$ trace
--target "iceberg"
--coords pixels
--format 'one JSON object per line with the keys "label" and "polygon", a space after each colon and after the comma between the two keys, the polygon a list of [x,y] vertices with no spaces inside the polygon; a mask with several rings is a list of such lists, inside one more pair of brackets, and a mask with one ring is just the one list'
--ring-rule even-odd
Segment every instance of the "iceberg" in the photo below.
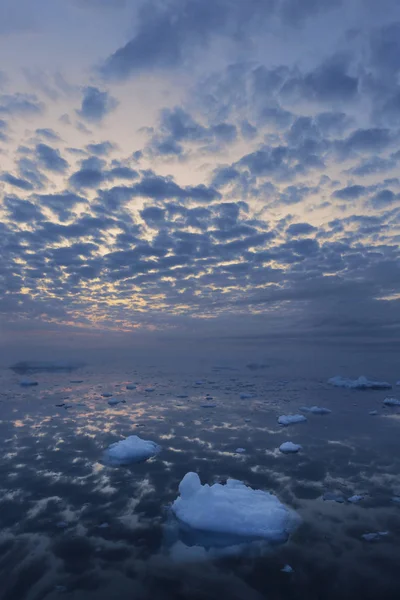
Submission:
{"label": "iceberg", "polygon": [[286,454],[290,454],[299,452],[302,448],[302,446],[301,445],[295,444],[292,442],[284,442],[279,448],[280,452]]}
{"label": "iceberg", "polygon": [[369,542],[378,541],[383,537],[387,536],[390,533],[387,531],[381,531],[383,532],[366,533],[361,536],[364,540]]}
{"label": "iceberg", "polygon": [[385,382],[370,380],[363,376],[361,376],[357,379],[353,380],[339,376],[336,376],[329,379],[328,383],[337,387],[352,389],[357,389],[361,390],[368,389],[376,390],[387,389],[391,389],[392,385],[387,382]]}
{"label": "iceberg", "polygon": [[400,406],[400,400],[395,398],[389,397],[388,397],[384,399],[383,404],[387,406]]}
{"label": "iceberg", "polygon": [[103,458],[104,463],[110,466],[126,465],[131,463],[144,461],[156,455],[161,451],[161,447],[153,441],[144,440],[135,435],[123,440],[112,444],[104,451]]}
{"label": "iceberg", "polygon": [[30,387],[37,386],[38,384],[38,382],[34,380],[26,379],[24,379],[20,381],[20,386],[25,387]]}
{"label": "iceberg", "polygon": [[281,425],[288,426],[286,425],[294,424],[307,421],[306,417],[302,415],[298,414],[294,415],[284,415],[279,417],[277,422]]}
{"label": "iceberg", "polygon": [[304,412],[313,413],[311,414],[321,415],[330,414],[332,411],[326,408],[315,406],[309,407],[305,407],[305,406],[300,409]]}
{"label": "iceberg", "polygon": [[218,537],[227,546],[227,540],[248,541],[263,539],[271,543],[282,543],[286,541],[291,533],[300,523],[300,518],[296,512],[282,504],[277,497],[270,493],[248,487],[243,482],[232,479],[228,479],[225,485],[217,483],[211,486],[207,484],[202,485],[199,476],[193,472],[189,472],[184,477],[179,486],[180,495],[173,503],[172,510],[181,525],[206,536],[209,534],[216,545]]}
{"label": "iceberg", "polygon": [[70,361],[21,361],[11,366],[10,369],[20,374],[30,373],[43,371],[58,372],[68,371],[69,372],[77,369],[86,365],[82,362]]}

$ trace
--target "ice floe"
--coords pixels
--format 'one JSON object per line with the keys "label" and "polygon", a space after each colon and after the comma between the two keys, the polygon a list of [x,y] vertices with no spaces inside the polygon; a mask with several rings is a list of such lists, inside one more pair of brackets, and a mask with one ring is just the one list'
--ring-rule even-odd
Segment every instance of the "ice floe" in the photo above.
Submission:
{"label": "ice floe", "polygon": [[294,572],[293,568],[289,565],[288,564],[284,566],[281,570],[281,572],[286,573],[292,573]]}
{"label": "ice floe", "polygon": [[238,447],[240,448],[236,448],[235,452],[238,453],[245,453],[246,451],[246,449],[244,448]]}
{"label": "ice floe", "polygon": [[330,414],[332,411],[329,409],[317,406],[307,407],[304,406],[299,409],[301,410],[308,413],[319,415],[323,415]]}
{"label": "ice floe", "polygon": [[362,495],[357,495],[357,494],[352,496],[347,499],[348,501],[349,502],[353,504],[357,503],[363,500],[364,498],[364,496]]}
{"label": "ice floe", "polygon": [[302,446],[289,441],[290,442],[284,442],[279,448],[280,452],[286,454],[291,454],[299,452],[302,448]]}
{"label": "ice floe", "polygon": [[37,386],[38,384],[38,382],[34,380],[26,379],[24,379],[20,381],[20,386],[25,387],[30,387]]}
{"label": "ice floe", "polygon": [[384,399],[383,404],[387,406],[400,406],[400,400],[392,397],[388,397]]}
{"label": "ice floe", "polygon": [[53,372],[72,371],[81,367],[86,364],[82,362],[72,361],[21,361],[11,366],[10,369],[20,374],[32,372],[46,371]]}
{"label": "ice floe", "polygon": [[103,452],[103,461],[110,466],[124,465],[135,462],[140,462],[148,459],[156,455],[161,451],[161,447],[153,441],[148,440],[144,440],[137,436],[133,435],[121,441],[112,444]]}
{"label": "ice floe", "polygon": [[374,390],[387,389],[391,389],[392,385],[388,382],[369,380],[365,376],[361,376],[357,379],[353,380],[339,376],[336,376],[329,379],[327,382],[337,387],[352,389],[370,389]]}
{"label": "ice floe", "polygon": [[370,542],[374,541],[378,541],[389,534],[389,532],[387,531],[382,531],[380,532],[376,532],[363,534],[361,537],[366,541]]}
{"label": "ice floe", "polygon": [[267,492],[252,489],[240,481],[228,479],[225,485],[217,483],[210,486],[206,484],[202,485],[199,477],[196,473],[190,472],[185,475],[179,486],[180,495],[172,505],[172,510],[179,522],[194,531],[212,534],[213,538],[219,537],[221,544],[226,543],[228,539],[249,540],[264,539],[272,543],[281,543],[287,540],[290,533],[300,522],[299,516],[292,510],[281,503],[277,497]]}
{"label": "ice floe", "polygon": [[295,415],[283,415],[278,418],[278,423],[281,425],[287,426],[291,424],[294,424],[307,421],[306,417],[303,415],[297,414]]}

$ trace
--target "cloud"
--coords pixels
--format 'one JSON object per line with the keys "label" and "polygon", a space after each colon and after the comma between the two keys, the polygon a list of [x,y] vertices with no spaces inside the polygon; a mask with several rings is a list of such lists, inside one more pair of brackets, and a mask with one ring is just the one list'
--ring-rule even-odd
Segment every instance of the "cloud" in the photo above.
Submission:
{"label": "cloud", "polygon": [[318,228],[307,223],[296,223],[291,225],[287,228],[286,232],[290,237],[305,236],[318,231]]}
{"label": "cloud", "polygon": [[368,188],[364,186],[360,185],[353,185],[335,191],[332,195],[333,197],[345,200],[349,200],[356,199],[364,195],[368,192]]}
{"label": "cloud", "polygon": [[99,123],[118,106],[118,101],[106,91],[102,91],[95,87],[89,86],[84,88],[81,109],[76,111],[79,116],[90,123]]}
{"label": "cloud", "polygon": [[90,153],[94,154],[98,156],[104,156],[109,155],[111,151],[115,148],[115,146],[112,142],[108,141],[106,141],[99,143],[95,143],[89,144],[86,146],[86,150]]}
{"label": "cloud", "polygon": [[39,129],[36,129],[35,134],[42,137],[50,141],[59,141],[60,139],[59,135],[53,130],[49,128],[43,128]]}
{"label": "cloud", "polygon": [[3,173],[5,174],[1,175],[1,180],[5,182],[11,186],[16,187],[22,190],[29,191],[33,190],[34,186],[29,181],[16,177],[9,173]]}
{"label": "cloud", "polygon": [[60,151],[42,143],[36,145],[35,153],[36,155],[38,164],[43,167],[43,168],[52,172],[62,174],[66,172],[69,166],[67,161],[61,156]]}
{"label": "cloud", "polygon": [[0,94],[0,115],[8,115],[12,117],[20,116],[25,117],[32,117],[40,115],[44,112],[45,105],[38,99],[36,95],[32,94],[15,93],[13,94]]}
{"label": "cloud", "polygon": [[370,200],[372,206],[377,209],[386,207],[398,201],[400,197],[400,195],[396,194],[392,191],[388,189],[384,189],[375,194]]}

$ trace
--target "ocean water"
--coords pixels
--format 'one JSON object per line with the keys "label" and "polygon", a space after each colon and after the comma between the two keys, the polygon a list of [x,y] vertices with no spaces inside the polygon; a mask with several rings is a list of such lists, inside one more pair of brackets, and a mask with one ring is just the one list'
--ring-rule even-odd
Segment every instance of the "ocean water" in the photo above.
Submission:
{"label": "ocean water", "polygon": [[[219,346],[197,353],[168,351],[159,355],[87,356],[87,365],[71,372],[43,371],[26,375],[13,372],[4,358],[0,374],[0,429],[2,449],[0,464],[0,599],[5,600],[38,600],[46,598],[171,600],[196,599],[351,599],[399,598],[400,504],[395,498],[400,496],[400,408],[384,408],[383,399],[389,395],[400,397],[400,387],[389,392],[338,389],[328,385],[327,378],[338,374],[355,378],[362,375],[394,383],[400,379],[400,365],[397,350],[391,347],[319,345],[297,345],[243,347],[227,356]],[[178,484],[188,471],[197,471],[204,484],[236,478],[255,488],[272,492],[301,516],[302,523],[286,543],[271,547],[264,544],[248,544],[235,551],[197,544],[179,533],[171,516],[170,506],[178,494]],[[113,468],[102,464],[103,449],[131,434],[160,443],[162,452],[146,462]],[[307,422],[285,427],[277,425],[279,415],[299,413],[300,407],[316,405],[332,410],[326,416],[307,414]],[[287,440],[303,446],[301,453],[283,456],[277,449]],[[363,533],[389,532],[373,543],[364,540]],[[36,387],[20,387],[20,380],[27,376],[38,381]],[[110,407],[104,392],[126,402]],[[357,493],[365,498],[353,505],[345,500]],[[292,574],[280,571],[287,564],[293,568]],[[126,390],[128,383],[137,383],[137,390]],[[327,498],[343,497],[345,501],[323,500]],[[241,399],[240,394],[253,394],[252,398]],[[241,454],[234,452],[239,446],[246,450]]]}

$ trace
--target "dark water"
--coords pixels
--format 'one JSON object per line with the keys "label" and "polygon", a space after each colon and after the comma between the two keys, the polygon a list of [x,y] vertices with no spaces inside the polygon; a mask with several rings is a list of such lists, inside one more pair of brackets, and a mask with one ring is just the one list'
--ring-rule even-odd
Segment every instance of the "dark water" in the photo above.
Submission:
{"label": "dark water", "polygon": [[[270,365],[261,369],[245,368],[253,359],[186,361],[184,365],[172,357],[161,367],[161,361],[117,364],[110,360],[69,373],[35,373],[39,386],[25,389],[19,386],[20,376],[7,369],[0,370],[0,429],[2,448],[0,467],[0,546],[1,600],[33,600],[58,598],[129,599],[295,599],[400,598],[400,506],[392,498],[400,495],[400,409],[382,408],[386,391],[353,391],[331,388],[325,381],[334,374],[357,377],[361,374],[395,382],[400,378],[400,365],[392,350],[317,350],[262,354],[258,361]],[[238,555],[220,555],[209,548],[194,548],[170,536],[168,506],[176,498],[179,482],[188,471],[197,471],[203,483],[234,477],[253,487],[272,492],[301,515],[303,523],[286,544],[272,548],[251,548]],[[101,453],[108,445],[132,433],[161,444],[163,451],[149,462],[111,469],[101,464]],[[322,416],[307,415],[307,422],[282,429],[277,423],[278,415],[296,413],[303,405],[328,407],[333,413]],[[357,505],[322,500],[324,492],[335,492],[347,498],[357,493],[366,497]],[[283,456],[276,448],[288,440],[301,444],[304,450],[297,455]],[[386,530],[389,534],[376,543],[363,541],[362,534]],[[109,391],[127,402],[111,408],[101,394]],[[208,393],[217,407],[202,408]],[[242,400],[238,397],[245,392],[257,394],[255,398]],[[292,566],[293,574],[280,572],[285,563]],[[126,383],[137,382],[137,390],[126,391]],[[237,447],[245,447],[245,454],[234,453]],[[400,398],[400,387],[391,394]]]}

